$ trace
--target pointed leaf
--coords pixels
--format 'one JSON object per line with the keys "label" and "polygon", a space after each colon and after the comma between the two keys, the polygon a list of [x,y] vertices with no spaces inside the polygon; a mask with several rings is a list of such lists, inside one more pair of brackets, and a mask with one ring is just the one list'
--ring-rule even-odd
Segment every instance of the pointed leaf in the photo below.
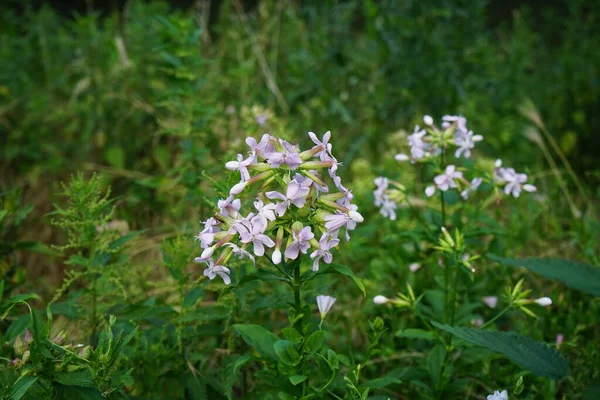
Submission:
{"label": "pointed leaf", "polygon": [[261,355],[275,361],[279,359],[274,349],[274,344],[280,339],[275,335],[260,325],[246,324],[247,325],[237,324],[233,326],[234,330],[240,334],[246,343],[255,349]]}
{"label": "pointed leaf", "polygon": [[14,383],[10,390],[8,395],[9,395],[11,400],[20,400],[26,393],[31,386],[38,380],[39,376],[22,376]]}
{"label": "pointed leaf", "polygon": [[535,341],[528,337],[512,332],[507,332],[487,331],[468,328],[453,327],[448,325],[442,325],[432,320],[433,325],[452,334],[457,337],[473,344],[484,347],[502,354],[509,358],[516,364],[538,376],[543,376],[555,379],[570,375],[568,361],[556,350],[543,343]]}
{"label": "pointed leaf", "polygon": [[558,280],[571,288],[582,291],[600,298],[600,267],[585,264],[568,260],[548,258],[534,258],[520,259],[504,258],[491,254],[487,254],[487,257],[502,264],[507,265],[521,267],[525,268],[548,279]]}

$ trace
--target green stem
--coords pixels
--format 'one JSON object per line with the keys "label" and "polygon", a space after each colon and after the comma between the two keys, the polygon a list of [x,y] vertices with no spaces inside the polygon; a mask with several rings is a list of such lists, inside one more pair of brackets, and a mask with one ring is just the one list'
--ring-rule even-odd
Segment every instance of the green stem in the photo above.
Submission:
{"label": "green stem", "polygon": [[444,311],[445,323],[449,322],[449,301],[448,297],[449,291],[449,287],[448,289],[450,278],[450,268],[448,265],[444,265],[444,302],[445,308],[444,306]]}
{"label": "green stem", "polygon": [[[293,283],[294,293],[294,302],[297,314],[301,309],[301,299],[300,295],[301,285],[300,266],[300,262],[294,262],[294,279]],[[296,328],[302,335],[302,317],[296,323]]]}
{"label": "green stem", "polygon": [[455,255],[454,270],[454,277],[453,282],[451,288],[452,292],[450,308],[451,309],[450,320],[450,325],[454,325],[455,316],[456,312],[456,303],[457,295],[458,281],[459,273],[458,264]]}
{"label": "green stem", "polygon": [[509,310],[510,310],[511,306],[509,305],[498,313],[496,316],[484,324],[480,329],[484,329],[490,325]]}

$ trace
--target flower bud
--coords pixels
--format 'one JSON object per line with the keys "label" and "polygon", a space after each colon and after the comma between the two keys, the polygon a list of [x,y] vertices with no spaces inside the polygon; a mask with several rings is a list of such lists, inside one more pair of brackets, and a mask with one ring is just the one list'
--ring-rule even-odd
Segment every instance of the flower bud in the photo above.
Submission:
{"label": "flower bud", "polygon": [[401,154],[396,154],[394,158],[395,158],[396,161],[401,162],[408,161],[409,159],[409,157],[405,154],[399,153]]}
{"label": "flower bud", "polygon": [[27,363],[28,360],[29,362],[30,356],[30,351],[28,350],[23,353],[23,355],[22,360],[23,364]]}
{"label": "flower bud", "polygon": [[324,319],[326,315],[336,301],[336,298],[330,296],[322,295],[321,295],[316,297],[318,308],[320,312],[321,318],[322,319]]}
{"label": "flower bud", "polygon": [[215,250],[216,246],[213,245],[205,249],[202,253],[199,259],[201,260],[205,260],[211,257],[213,254]]}
{"label": "flower bud", "polygon": [[373,298],[373,301],[376,305],[380,305],[385,304],[390,300],[388,298],[382,295],[378,295]]}
{"label": "flower bud", "polygon": [[356,211],[350,211],[348,214],[351,219],[356,222],[360,223],[364,221],[364,219],[361,214]]}
{"label": "flower bud", "polygon": [[240,182],[232,187],[230,190],[230,195],[236,195],[241,193],[245,188],[247,184],[247,182]]}
{"label": "flower bud", "polygon": [[423,119],[424,123],[429,126],[433,125],[433,121],[434,122],[432,117],[428,115],[425,115]]}
{"label": "flower bud", "polygon": [[14,342],[13,347],[16,355],[18,356],[22,356],[27,349],[27,347],[23,340],[18,335]]}
{"label": "flower bud", "polygon": [[273,263],[277,265],[281,263],[282,258],[282,254],[279,248],[277,248],[273,251],[272,258]]}
{"label": "flower bud", "polygon": [[552,300],[548,297],[543,297],[536,300],[535,301],[538,305],[543,306],[548,306],[552,305]]}

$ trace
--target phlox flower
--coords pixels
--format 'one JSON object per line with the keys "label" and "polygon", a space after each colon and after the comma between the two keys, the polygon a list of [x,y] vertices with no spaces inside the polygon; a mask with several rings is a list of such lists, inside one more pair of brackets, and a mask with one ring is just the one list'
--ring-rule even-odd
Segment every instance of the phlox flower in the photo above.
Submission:
{"label": "phlox flower", "polygon": [[333,305],[336,301],[336,298],[330,296],[324,295],[320,295],[316,297],[318,308],[320,312],[321,319],[324,319],[327,314]]}
{"label": "phlox flower", "polygon": [[211,217],[204,222],[204,229],[194,238],[200,242],[202,248],[206,248],[210,246],[214,242],[215,234],[219,229],[215,227],[218,223],[216,219]]}
{"label": "phlox flower", "polygon": [[483,181],[483,178],[478,177],[473,179],[472,179],[470,183],[470,186],[461,192],[461,197],[466,200],[467,200],[471,192],[472,192],[476,191]]}
{"label": "phlox flower", "polygon": [[302,227],[301,225],[296,227],[292,226],[292,241],[287,247],[284,253],[286,258],[291,259],[296,259],[301,251],[305,255],[310,247],[309,241],[314,238],[314,234],[311,230],[311,226]]}
{"label": "phlox flower", "polygon": [[512,194],[512,196],[516,198],[520,196],[521,191],[524,190],[528,192],[532,192],[536,191],[536,187],[530,184],[526,184],[527,180],[527,175],[523,173],[516,173],[513,168],[508,168],[503,170],[502,178],[507,182],[503,192],[507,195]]}
{"label": "phlox flower", "polygon": [[330,157],[328,154],[329,146],[330,146],[329,141],[331,137],[331,132],[327,131],[324,135],[322,141],[318,139],[318,137],[312,132],[307,132],[310,138],[316,146],[314,147],[321,146],[322,150],[315,154],[322,161],[328,161]]}
{"label": "phlox flower", "polygon": [[285,195],[276,191],[271,191],[266,193],[266,197],[270,199],[277,199],[282,201],[277,203],[275,210],[278,216],[283,216],[290,204],[294,204],[296,207],[301,208],[306,204],[306,197],[310,191],[309,187],[310,185],[309,180],[303,181],[301,185],[297,180],[294,179],[288,183]]}
{"label": "phlox flower", "polygon": [[396,212],[397,206],[396,202],[392,200],[391,200],[386,196],[384,196],[383,200],[380,207],[380,214],[385,217],[388,218],[393,221],[396,220],[397,216]]}
{"label": "phlox flower", "polygon": [[302,163],[302,161],[299,154],[295,153],[281,152],[273,152],[264,155],[267,157],[267,162],[274,168],[278,168],[283,165],[287,165],[290,169],[294,170],[298,168]]}
{"label": "phlox flower", "polygon": [[[434,182],[438,189],[442,191],[446,191],[451,188],[457,188],[456,180],[462,178],[463,174],[462,172],[456,170],[456,167],[453,165],[448,165],[443,173],[434,177]],[[435,192],[435,186],[430,186],[426,188],[425,192],[428,197],[432,197]]]}
{"label": "phlox flower", "polygon": [[271,247],[275,245],[274,241],[268,236],[263,233],[266,228],[259,219],[251,218],[254,216],[251,212],[248,217],[240,219],[233,223],[229,232],[234,231],[239,233],[241,243],[252,243],[255,256],[260,256],[264,255],[264,246]]}
{"label": "phlox flower", "polygon": [[466,132],[468,130],[466,125],[467,121],[466,117],[458,116],[445,115],[442,119],[442,128],[446,129],[452,125],[452,124],[456,122],[457,130],[465,131]]}
{"label": "phlox flower", "polygon": [[376,186],[376,190],[373,192],[375,199],[375,206],[380,206],[383,204],[385,193],[389,186],[389,182],[388,178],[381,176],[374,179],[374,182]]}
{"label": "phlox flower", "polygon": [[508,400],[508,395],[507,390],[503,390],[502,392],[498,391],[494,391],[494,393],[486,397],[487,400]]}
{"label": "phlox flower", "polygon": [[471,154],[471,149],[475,148],[475,143],[484,139],[482,135],[474,135],[472,131],[467,131],[458,129],[454,134],[455,138],[455,143],[458,148],[455,152],[455,157],[460,158],[463,154],[465,158],[469,158]]}
{"label": "phlox flower", "polygon": [[230,271],[227,267],[220,265],[216,265],[212,259],[204,260],[208,267],[204,270],[203,274],[211,280],[213,280],[217,275],[221,277],[226,285],[228,285],[232,282],[229,276]]}
{"label": "phlox flower", "polygon": [[257,211],[257,215],[253,217],[259,219],[262,225],[266,226],[268,223],[268,221],[274,221],[276,218],[275,213],[276,205],[272,203],[264,203],[261,199],[257,199],[253,204]]}
{"label": "phlox flower", "polygon": [[233,243],[225,243],[224,246],[227,246],[232,248],[234,254],[238,255],[241,260],[245,257],[249,258],[253,263],[254,264],[255,263],[255,259],[253,255],[247,251]]}
{"label": "phlox flower", "polygon": [[319,241],[319,248],[309,255],[313,260],[312,271],[319,271],[319,263],[321,259],[327,264],[329,264],[332,262],[333,258],[332,254],[330,250],[338,245],[340,241],[336,238],[332,238],[327,232],[324,232]]}
{"label": "phlox flower", "polygon": [[275,148],[272,140],[272,136],[268,134],[264,134],[261,138],[260,142],[257,142],[255,138],[251,137],[247,137],[245,141],[248,146],[250,147],[252,155],[263,155],[263,154],[275,152]]}
{"label": "phlox flower", "polygon": [[238,214],[241,207],[241,199],[236,199],[232,196],[230,196],[226,199],[220,199],[218,202],[218,207],[222,215],[227,217],[231,217],[235,218]]}
{"label": "phlox flower", "polygon": [[230,161],[225,164],[226,168],[233,171],[239,171],[241,176],[241,182],[247,182],[250,178],[250,174],[247,167],[256,161],[255,155],[251,155],[245,159],[242,154],[237,154],[237,161]]}
{"label": "phlox flower", "polygon": [[495,296],[487,296],[482,298],[483,302],[489,307],[493,309],[496,308],[498,302],[498,298]]}
{"label": "phlox flower", "polygon": [[423,139],[427,133],[424,129],[422,129],[417,125],[414,130],[413,134],[408,136],[408,142],[410,147],[411,155],[413,159],[420,159],[424,157],[427,149],[429,145],[423,141]]}

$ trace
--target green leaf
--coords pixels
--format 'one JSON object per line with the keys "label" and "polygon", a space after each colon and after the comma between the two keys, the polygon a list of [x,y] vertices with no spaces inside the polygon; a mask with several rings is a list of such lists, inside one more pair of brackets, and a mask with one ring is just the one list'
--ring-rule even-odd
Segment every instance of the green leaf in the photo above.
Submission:
{"label": "green leaf", "polygon": [[265,357],[275,361],[279,359],[274,349],[274,345],[279,339],[276,335],[267,330],[263,327],[259,325],[247,324],[235,324],[233,326],[234,330],[240,334],[246,343],[255,349],[260,354]]}
{"label": "green leaf", "polygon": [[238,373],[240,368],[252,359],[252,356],[249,354],[244,354],[237,359],[234,365],[234,369],[233,370],[234,374],[236,374]]}
{"label": "green leaf", "polygon": [[484,347],[504,355],[523,368],[530,371],[535,375],[547,377],[555,379],[570,375],[568,362],[559,352],[543,343],[535,341],[528,337],[512,332],[500,332],[486,331],[468,328],[453,327],[448,325],[442,325],[432,320],[433,325],[452,334],[457,337],[473,344]]}
{"label": "green leaf", "polygon": [[138,231],[134,231],[127,234],[115,240],[108,245],[108,249],[112,251],[113,250],[117,250],[119,249],[128,242],[139,235],[147,231],[145,230],[140,230]]}
{"label": "green leaf", "polygon": [[400,330],[395,333],[396,336],[405,338],[414,339],[419,339],[431,341],[435,340],[436,336],[434,332],[427,331],[422,329],[414,329],[410,328],[408,329]]}
{"label": "green leaf", "polygon": [[68,386],[57,384],[55,386],[56,400],[71,400],[75,399],[80,400],[105,400],[105,397],[97,389],[89,387]]}
{"label": "green leaf", "polygon": [[279,358],[284,364],[293,366],[298,365],[301,360],[297,350],[297,345],[293,342],[286,340],[278,340],[274,345],[274,349],[276,353]]}
{"label": "green leaf", "polygon": [[306,340],[303,347],[303,351],[306,353],[314,353],[319,351],[322,347],[324,342],[325,336],[325,331],[319,330],[310,335]]}
{"label": "green leaf", "polygon": [[82,371],[68,372],[61,373],[53,379],[60,384],[68,386],[92,387],[94,386],[92,377],[88,370],[80,370]]}
{"label": "green leaf", "polygon": [[188,308],[194,306],[198,299],[204,294],[204,290],[201,288],[197,287],[192,290],[186,295],[183,303],[183,307]]}
{"label": "green leaf", "polygon": [[437,345],[430,353],[428,357],[427,363],[429,375],[431,379],[433,388],[438,388],[439,386],[440,380],[442,373],[444,363],[446,356],[446,351],[443,345]]}
{"label": "green leaf", "polygon": [[295,328],[291,327],[287,327],[283,329],[282,328],[282,333],[285,338],[298,344],[299,343],[303,340],[302,336]]}
{"label": "green leaf", "polygon": [[297,384],[301,383],[307,379],[307,376],[303,375],[294,375],[289,377],[290,382],[294,385],[299,385]]}
{"label": "green leaf", "polygon": [[366,298],[366,290],[362,279],[358,278],[349,267],[342,265],[333,263],[315,273],[311,271],[307,274],[306,280],[311,280],[317,275],[334,273],[338,273],[345,276],[350,278],[361,291]]}
{"label": "green leaf", "polygon": [[504,258],[488,253],[487,257],[502,264],[525,268],[548,279],[558,280],[571,288],[582,291],[600,298],[600,268],[598,267],[568,260],[548,258],[536,258],[518,259]]}
{"label": "green leaf", "polygon": [[8,395],[9,395],[11,400],[18,400],[22,398],[26,393],[31,386],[38,380],[39,376],[21,376],[13,385],[10,390]]}

